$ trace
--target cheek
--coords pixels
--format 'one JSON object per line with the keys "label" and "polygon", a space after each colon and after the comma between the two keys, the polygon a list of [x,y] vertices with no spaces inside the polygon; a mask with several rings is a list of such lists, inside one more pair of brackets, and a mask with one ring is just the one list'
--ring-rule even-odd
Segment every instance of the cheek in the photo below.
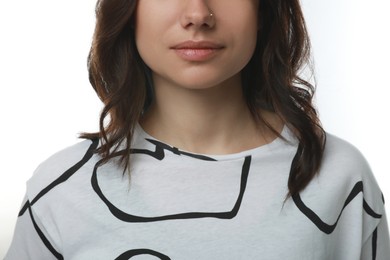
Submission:
{"label": "cheek", "polygon": [[[236,0],[239,1],[244,1],[242,2],[235,2],[229,6],[225,6],[225,13],[229,13],[229,15],[223,18],[222,22],[229,33],[228,34],[232,41],[234,45],[235,50],[235,55],[238,55],[238,61],[243,62],[247,61],[251,58],[256,47],[257,42],[258,28],[258,12],[257,14],[258,7],[253,0]],[[231,19],[232,16],[235,19]]]}
{"label": "cheek", "polygon": [[252,56],[256,47],[257,41],[257,37],[258,33],[257,24],[251,23],[246,23],[236,30],[237,33],[235,37],[236,37],[236,43],[237,49],[239,53],[235,53],[240,57],[242,63],[248,63]]}
{"label": "cheek", "polygon": [[153,56],[154,49],[156,45],[154,44],[159,38],[159,34],[161,34],[161,29],[157,25],[162,24],[158,20],[158,16],[154,15],[150,15],[155,13],[155,9],[149,7],[146,1],[139,1],[139,4],[137,8],[135,20],[135,41],[137,49],[141,57],[146,63],[151,62],[150,60]]}
{"label": "cheek", "polygon": [[135,32],[135,41],[138,52],[142,59],[149,67],[151,63],[152,63],[156,62],[155,58],[158,58],[158,55],[154,54],[157,52],[155,43],[158,38],[158,33],[157,35],[154,28],[148,24],[148,21],[140,21],[137,25]]}

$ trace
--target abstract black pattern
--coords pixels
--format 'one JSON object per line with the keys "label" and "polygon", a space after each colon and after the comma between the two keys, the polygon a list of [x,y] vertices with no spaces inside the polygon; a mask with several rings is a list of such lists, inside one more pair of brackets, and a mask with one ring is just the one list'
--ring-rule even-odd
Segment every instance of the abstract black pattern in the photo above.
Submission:
{"label": "abstract black pattern", "polygon": [[[240,182],[236,181],[240,186],[237,198],[231,210],[222,212],[182,212],[166,215],[161,215],[150,217],[130,214],[119,209],[104,194],[99,184],[99,170],[103,160],[98,161],[86,178],[90,178],[90,184],[94,192],[94,198],[97,196],[106,207],[103,207],[112,219],[116,219],[128,223],[145,223],[163,221],[206,218],[229,219],[235,218],[239,212],[246,191],[248,179],[252,161],[251,155],[238,159],[238,163],[237,175],[241,171]],[[32,206],[43,197],[56,187],[68,180],[84,165],[92,158],[99,144],[99,140],[92,140],[91,144],[85,153],[83,158],[63,173],[43,189],[32,199],[24,204],[18,215],[22,216],[28,212],[33,226],[36,232],[46,247],[56,259],[64,259],[60,252],[57,251],[45,236],[34,218],[33,213]],[[335,222],[330,224],[325,222],[310,208],[305,204],[299,194],[292,196],[295,205],[320,231],[326,234],[330,234],[334,232],[343,213],[345,208],[363,191],[363,182],[360,181],[355,184],[347,197],[339,214]],[[185,152],[153,139],[144,139],[156,147],[150,150],[146,149],[131,149],[132,154],[137,154],[149,156],[159,161],[166,159],[166,153],[169,152],[179,156],[185,156],[205,161],[217,161],[216,159],[207,156]],[[138,248],[129,250],[116,257],[117,260],[125,260],[135,258],[142,255],[164,260],[169,260],[172,258],[161,252],[146,248]],[[363,197],[362,206],[365,212],[373,218],[378,219],[383,217],[372,209]],[[372,248],[372,259],[376,260],[377,250],[378,231],[376,228],[370,241]]]}
{"label": "abstract black pattern", "polygon": [[26,202],[26,203],[22,208],[19,213],[19,216],[22,216],[24,213],[28,208],[28,207],[33,205],[41,198],[51,190],[58,185],[66,181],[75,173],[86,163],[89,161],[89,160],[93,155],[98,145],[99,141],[97,140],[92,140],[92,143],[81,160],[74,165],[63,173],[60,177],[55,180],[40,192],[38,194],[35,198],[30,201],[32,202]]}
{"label": "abstract black pattern", "polygon": [[57,259],[62,260],[65,258],[57,251],[55,249],[51,244],[47,238],[45,236],[37,224],[34,218],[31,208],[30,204],[28,202],[25,204],[29,205],[27,206],[29,213],[30,217],[34,227],[38,235],[46,247]]}
{"label": "abstract black pattern", "polygon": [[[347,205],[361,192],[363,193],[364,189],[362,181],[358,181],[354,186],[346,199],[344,204],[334,224],[328,224],[323,221],[315,212],[305,205],[301,198],[299,194],[292,196],[294,203],[303,214],[318,227],[318,229],[327,234],[331,234],[335,229],[342,214]],[[381,219],[382,215],[375,212],[368,204],[363,197],[363,208],[366,213],[372,217],[376,219]],[[372,238],[372,259],[374,260],[376,259],[377,243],[377,229],[375,229]],[[384,201],[383,194],[382,195],[382,201]]]}
{"label": "abstract black pattern", "polygon": [[[113,205],[103,194],[99,186],[97,176],[100,162],[97,162],[94,168],[91,180],[92,187],[97,194],[106,205],[111,213],[117,218],[123,221],[136,223],[139,222],[150,222],[180,219],[191,219],[211,217],[211,218],[230,219],[234,218],[237,214],[239,210],[245,191],[251,163],[251,156],[246,156],[242,168],[240,190],[237,200],[232,210],[227,212],[189,212],[162,216],[150,217],[145,217],[129,214],[122,211]],[[178,149],[157,141],[155,140],[145,139],[155,145],[156,147],[155,151],[151,151],[146,149],[132,149],[132,154],[143,154],[148,155],[158,160],[162,160],[166,157],[164,151],[166,150],[178,155],[183,155],[202,160],[211,161],[216,161],[215,159],[201,155],[184,152]],[[134,250],[130,250],[119,256],[116,260],[126,260],[138,255],[152,255],[157,257],[162,260],[170,260],[171,258],[161,253],[148,249],[136,249]]]}
{"label": "abstract black pattern", "polygon": [[58,185],[64,182],[70,178],[74,174],[93,156],[94,152],[98,145],[98,140],[92,140],[92,144],[91,144],[81,160],[74,165],[63,173],[60,177],[55,180],[40,192],[38,194],[35,198],[30,201],[26,202],[20,211],[18,215],[19,217],[24,215],[27,210],[28,210],[31,220],[36,231],[39,236],[46,247],[56,258],[61,260],[64,259],[60,253],[56,251],[49,241],[45,236],[37,224],[35,220],[32,212],[31,207],[34,204],[51,190]]}
{"label": "abstract black pattern", "polygon": [[189,153],[184,151],[182,151],[175,147],[172,147],[164,143],[160,142],[156,140],[145,138],[145,140],[146,140],[154,145],[155,145],[155,151],[151,151],[146,149],[131,149],[131,153],[136,154],[142,154],[149,155],[154,158],[158,160],[162,160],[165,158],[165,154],[164,150],[169,151],[177,155],[184,155],[190,157],[191,157],[202,160],[211,161],[216,161],[215,159],[210,157],[198,154]]}
{"label": "abstract black pattern", "polygon": [[372,240],[372,251],[373,249],[372,255],[372,259],[374,260],[376,259],[377,251],[377,228],[376,228],[373,233]]}
{"label": "abstract black pattern", "polygon": [[[359,180],[354,186],[352,190],[346,200],[339,214],[337,219],[334,224],[328,224],[321,220],[321,219],[315,212],[305,205],[301,198],[299,194],[292,196],[294,202],[300,211],[305,215],[323,232],[327,234],[331,234],[335,229],[340,218],[346,206],[361,192],[363,192],[363,182]],[[382,215],[375,213],[363,198],[363,207],[367,214],[368,214],[374,218],[381,219]]]}
{"label": "abstract black pattern", "polygon": [[[95,165],[91,179],[91,183],[94,190],[100,198],[106,205],[111,213],[117,218],[126,222],[150,222],[180,219],[186,219],[207,218],[207,217],[223,219],[232,219],[237,215],[245,192],[251,161],[251,156],[246,156],[242,168],[240,190],[238,197],[234,206],[231,211],[225,212],[189,212],[162,216],[150,217],[145,217],[133,215],[122,211],[113,205],[104,195],[101,189],[100,189],[97,177],[100,161]],[[200,156],[196,154],[185,153],[177,149],[156,141],[147,139],[156,145],[156,151],[144,150],[133,150],[134,153],[140,153],[151,156],[160,160],[164,159],[164,150],[168,150],[174,152],[175,154],[188,156],[202,160],[216,161],[210,157]]]}
{"label": "abstract black pattern", "polygon": [[120,255],[119,257],[115,258],[115,260],[127,260],[139,255],[151,255],[157,257],[162,260],[171,260],[171,258],[161,253],[157,252],[153,250],[147,249],[133,249],[135,250],[130,250]]}

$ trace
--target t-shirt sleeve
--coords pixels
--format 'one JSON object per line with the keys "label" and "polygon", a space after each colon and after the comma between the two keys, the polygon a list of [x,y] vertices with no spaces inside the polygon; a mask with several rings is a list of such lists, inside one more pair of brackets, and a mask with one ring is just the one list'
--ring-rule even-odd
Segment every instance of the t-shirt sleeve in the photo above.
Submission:
{"label": "t-shirt sleeve", "polygon": [[386,216],[387,215],[383,214],[381,220],[377,226],[363,245],[361,257],[361,260],[390,260],[390,245],[388,227]]}
{"label": "t-shirt sleeve", "polygon": [[33,209],[30,205],[30,201],[25,197],[22,208],[19,213],[11,245],[4,259],[7,260],[17,260],[38,259],[42,260],[63,259],[62,255],[56,250],[45,228],[37,215],[35,214]]}

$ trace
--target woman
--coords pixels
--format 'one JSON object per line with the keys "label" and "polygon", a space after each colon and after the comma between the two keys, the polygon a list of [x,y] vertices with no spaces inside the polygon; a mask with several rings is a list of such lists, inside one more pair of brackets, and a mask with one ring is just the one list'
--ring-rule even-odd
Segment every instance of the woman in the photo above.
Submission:
{"label": "woman", "polygon": [[89,60],[90,81],[104,104],[98,133],[82,135],[86,140],[56,154],[41,165],[28,183],[25,201],[20,212],[14,238],[6,259],[128,259],[142,256],[153,259],[389,259],[390,253],[388,229],[381,192],[365,160],[355,148],[343,141],[324,132],[312,104],[313,86],[298,75],[308,60],[309,42],[298,0],[285,1],[279,0],[100,0],[96,6],[97,23]]}

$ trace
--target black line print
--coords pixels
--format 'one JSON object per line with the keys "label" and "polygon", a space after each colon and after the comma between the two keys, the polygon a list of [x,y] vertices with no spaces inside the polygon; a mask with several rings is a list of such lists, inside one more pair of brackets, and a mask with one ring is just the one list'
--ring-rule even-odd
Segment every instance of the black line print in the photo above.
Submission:
{"label": "black line print", "polygon": [[[339,214],[337,219],[335,223],[331,225],[324,222],[320,219],[320,217],[304,204],[299,194],[292,196],[294,202],[300,211],[307,217],[322,231],[327,234],[331,234],[335,229],[340,218],[346,206],[361,192],[363,192],[363,182],[359,180],[355,185],[346,200],[340,213]],[[363,207],[367,214],[373,217],[378,219],[382,217],[382,215],[376,213],[372,210],[363,198]]]}
{"label": "black line print", "polygon": [[164,143],[160,142],[156,140],[145,138],[147,141],[155,145],[155,151],[151,151],[146,149],[131,149],[131,153],[136,154],[141,153],[139,154],[144,154],[149,155],[153,157],[158,160],[163,160],[165,156],[164,150],[170,151],[171,152],[177,155],[183,155],[191,157],[202,160],[211,161],[216,161],[215,159],[210,157],[198,154],[194,154],[182,151],[175,147],[172,147]]}
{"label": "black line print", "polygon": [[99,142],[96,138],[95,140],[91,140],[92,142],[88,149],[81,160],[67,170],[59,177],[50,184],[40,192],[38,194],[35,198],[31,200],[31,203],[25,204],[20,211],[18,216],[22,216],[24,214],[28,207],[33,205],[34,204],[42,197],[52,189],[58,185],[66,181],[85,164],[93,155],[95,150],[98,145]]}
{"label": "black line print", "polygon": [[46,247],[57,259],[62,260],[64,259],[62,255],[58,252],[57,252],[43,233],[40,229],[36,222],[32,213],[31,206],[29,203],[30,202],[25,203],[29,206],[27,206],[30,216],[31,220],[36,231],[38,235],[39,236]]}
{"label": "black line print", "polygon": [[135,250],[130,250],[122,254],[114,260],[127,260],[133,257],[133,256],[144,255],[150,255],[155,256],[162,260],[172,260],[169,257],[161,253],[148,249],[133,249]]}
{"label": "black line print", "polygon": [[18,217],[22,216],[26,211],[30,205],[28,200],[23,206],[19,212],[18,215]]}
{"label": "black line print", "polygon": [[374,218],[380,219],[383,216],[379,214],[375,212],[374,212],[365,200],[363,197],[363,207],[367,214],[368,214]]}
{"label": "black line print", "polygon": [[375,260],[376,260],[377,250],[377,228],[376,228],[373,233],[372,238],[372,259]]}
{"label": "black line print", "polygon": [[227,212],[213,212],[209,213],[205,212],[191,212],[168,215],[152,217],[146,217],[138,216],[126,213],[122,211],[116,207],[105,197],[100,188],[98,183],[97,176],[97,172],[99,165],[99,161],[95,166],[92,176],[91,181],[92,186],[94,190],[101,199],[106,205],[112,214],[117,218],[125,222],[152,222],[169,220],[184,219],[209,218],[230,219],[234,218],[237,214],[240,208],[241,203],[245,192],[251,161],[251,156],[246,156],[242,168],[241,175],[240,192],[238,196],[237,200],[232,210]]}

